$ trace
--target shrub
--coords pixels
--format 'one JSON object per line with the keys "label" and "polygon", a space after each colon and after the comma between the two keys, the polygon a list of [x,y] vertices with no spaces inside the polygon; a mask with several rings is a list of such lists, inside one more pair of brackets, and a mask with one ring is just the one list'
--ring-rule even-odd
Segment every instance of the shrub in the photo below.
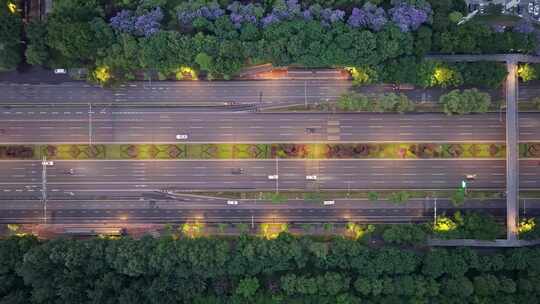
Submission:
{"label": "shrub", "polygon": [[486,93],[480,92],[476,89],[468,89],[461,92],[458,90],[454,90],[440,97],[439,102],[443,105],[444,111],[447,115],[458,114],[483,113],[487,112],[488,108],[491,103],[491,97]]}

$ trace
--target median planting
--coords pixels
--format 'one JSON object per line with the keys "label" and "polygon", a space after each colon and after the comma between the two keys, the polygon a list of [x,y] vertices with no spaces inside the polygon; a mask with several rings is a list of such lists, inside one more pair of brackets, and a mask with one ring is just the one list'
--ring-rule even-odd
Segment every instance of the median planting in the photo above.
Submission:
{"label": "median planting", "polygon": [[[192,159],[272,159],[276,158],[285,159],[456,159],[479,158],[505,158],[505,145],[497,143],[385,143],[381,144],[369,143],[351,143],[333,144],[319,143],[297,144],[287,144],[269,143],[267,144],[128,144],[86,145],[72,144],[50,145],[6,145],[0,146],[0,159],[40,159],[44,156],[49,159],[66,160],[89,160],[93,159],[130,160],[169,160]],[[540,157],[540,143],[522,143],[520,147],[520,157],[525,158],[533,158]]]}

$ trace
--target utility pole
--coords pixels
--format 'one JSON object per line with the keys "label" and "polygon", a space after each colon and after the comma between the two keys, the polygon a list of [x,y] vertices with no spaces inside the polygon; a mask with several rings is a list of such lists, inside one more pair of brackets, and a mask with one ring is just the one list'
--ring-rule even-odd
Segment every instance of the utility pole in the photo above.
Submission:
{"label": "utility pole", "polygon": [[47,222],[47,190],[46,186],[47,182],[46,178],[47,176],[46,171],[47,163],[46,158],[47,157],[43,156],[42,161],[42,188],[41,190],[42,194],[43,212],[43,216],[44,224],[48,223]]}
{"label": "utility pole", "polygon": [[308,106],[307,95],[307,81],[304,81],[304,91],[305,99],[304,97],[305,105],[306,110]]}
{"label": "utility pole", "polygon": [[89,144],[91,147],[92,143],[92,107],[90,102],[89,105],[89,112],[88,120],[89,118],[88,127],[88,136]]}

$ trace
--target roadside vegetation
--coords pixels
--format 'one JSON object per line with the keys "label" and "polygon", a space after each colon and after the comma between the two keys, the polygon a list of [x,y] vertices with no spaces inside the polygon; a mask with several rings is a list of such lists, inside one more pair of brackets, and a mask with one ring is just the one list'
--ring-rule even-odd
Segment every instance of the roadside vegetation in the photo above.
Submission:
{"label": "roadside vegetation", "polygon": [[[1,50],[14,56],[2,56],[2,69],[13,69],[23,60],[30,64],[58,68],[85,67],[90,70],[89,78],[104,85],[132,79],[229,79],[245,66],[261,63],[271,63],[277,66],[298,65],[308,67],[347,67],[360,69],[362,77],[385,80],[396,77],[395,82],[410,81],[409,73],[414,73],[425,53],[502,53],[509,52],[532,53],[536,46],[535,34],[518,27],[497,31],[482,23],[472,21],[458,27],[456,15],[467,14],[464,0],[389,1],[359,1],[279,0],[249,3],[232,1],[177,0],[149,1],[130,0],[122,1],[108,1],[56,0],[52,12],[45,21],[32,20],[23,33],[21,17],[17,11],[9,12],[7,3],[12,1],[2,0],[0,22],[8,30],[0,42],[8,47]],[[26,37],[26,53],[22,56],[22,41]]]}
{"label": "roadside vegetation", "polygon": [[[377,239],[377,227],[348,223],[345,229],[348,236],[322,241],[312,237],[296,237],[285,232],[292,228],[284,224],[266,224],[259,227],[259,237],[248,236],[221,238],[199,237],[202,226],[182,225],[161,238],[145,237],[137,241],[129,238],[76,240],[62,239],[41,242],[32,237],[14,237],[0,241],[0,248],[3,277],[0,297],[9,304],[46,303],[104,303],[112,301],[119,303],[202,303],[206,304],[253,303],[355,303],[361,301],[380,303],[417,301],[435,303],[468,303],[474,300],[489,302],[495,301],[532,303],[539,299],[538,280],[540,248],[528,248],[482,251],[467,249],[411,249],[410,244],[423,242],[427,234],[420,225],[394,225],[381,229],[386,246],[368,247],[367,243]],[[325,225],[325,231],[335,230],[333,225]]]}

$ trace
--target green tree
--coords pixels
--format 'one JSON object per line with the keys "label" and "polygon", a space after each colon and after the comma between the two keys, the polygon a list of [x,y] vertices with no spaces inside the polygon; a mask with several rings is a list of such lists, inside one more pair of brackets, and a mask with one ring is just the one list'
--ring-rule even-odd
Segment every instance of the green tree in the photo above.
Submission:
{"label": "green tree", "polygon": [[374,191],[369,191],[368,194],[368,199],[371,201],[375,201],[379,200],[379,193]]}
{"label": "green tree", "polygon": [[425,230],[421,225],[415,224],[394,224],[396,225],[391,225],[386,229],[384,231],[382,236],[384,241],[390,243],[401,245],[413,245],[420,244],[425,242],[427,236]]}
{"label": "green tree", "polygon": [[200,52],[195,58],[195,62],[199,65],[200,69],[206,71],[210,71],[212,68],[213,59],[207,54],[203,52]]}
{"label": "green tree", "polygon": [[236,294],[239,295],[244,298],[249,299],[253,297],[256,293],[259,288],[259,282],[257,278],[252,277],[248,277],[240,280],[237,287],[235,291]]}
{"label": "green tree", "polygon": [[16,11],[13,12],[8,9],[8,3],[13,3],[3,0],[0,3],[0,71],[5,70],[14,70],[21,61],[20,51],[21,53],[22,20],[20,14]]}
{"label": "green tree", "polygon": [[454,90],[440,97],[439,101],[443,106],[444,112],[449,115],[456,114],[460,115],[474,113],[483,113],[487,112],[491,103],[491,99],[488,93],[479,92],[477,89],[467,89],[462,92],[458,90]]}
{"label": "green tree", "polygon": [[465,193],[465,189],[460,188],[456,190],[451,197],[451,201],[454,206],[456,207],[461,206],[464,204],[466,195]]}
{"label": "green tree", "polygon": [[49,50],[46,39],[47,35],[47,28],[44,22],[34,20],[29,23],[26,30],[26,33],[28,41],[28,45],[25,54],[27,63],[34,65],[46,65],[48,62],[50,57]]}
{"label": "green tree", "polygon": [[537,77],[538,73],[533,65],[527,63],[525,64],[521,64],[518,69],[517,73],[519,77],[523,82],[527,82],[532,80],[537,79]]}

